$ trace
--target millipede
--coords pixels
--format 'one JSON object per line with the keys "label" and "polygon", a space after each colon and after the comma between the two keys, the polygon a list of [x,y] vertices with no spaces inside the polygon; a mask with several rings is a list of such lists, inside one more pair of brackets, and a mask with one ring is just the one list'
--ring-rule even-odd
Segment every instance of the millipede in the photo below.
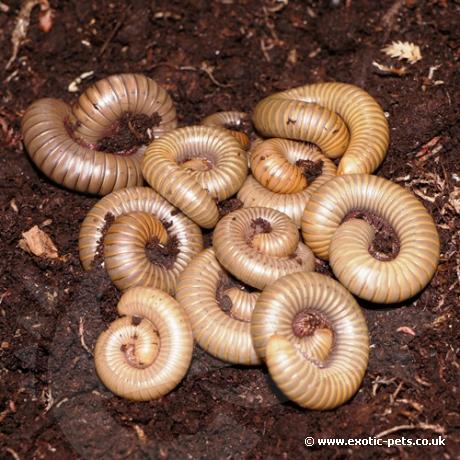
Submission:
{"label": "millipede", "polygon": [[96,343],[94,355],[96,371],[99,377],[106,387],[114,393],[128,399],[140,401],[156,399],[170,392],[184,377],[191,363],[193,347],[193,336],[186,313],[172,297],[160,290],[144,287],[134,287],[122,295],[117,307],[118,313],[123,317],[112,322],[109,328],[100,335]]}
{"label": "millipede", "polygon": [[323,410],[335,408],[350,399],[360,386],[368,364],[369,347],[368,330],[364,317],[359,306],[350,293],[337,282],[327,276],[316,273],[297,272],[284,276],[265,288],[258,298],[253,313],[251,323],[251,332],[254,346],[258,355],[265,361],[272,379],[287,397],[301,406],[312,409]]}
{"label": "millipede", "polygon": [[258,132],[266,137],[278,137],[311,142],[317,145],[325,156],[332,158],[343,157],[340,161],[337,172],[338,175],[355,173],[372,173],[378,167],[385,157],[389,142],[389,127],[383,110],[373,97],[360,88],[350,84],[335,82],[306,85],[271,95],[259,102],[253,111],[253,123]]}
{"label": "millipede", "polygon": [[[364,174],[354,174],[334,178],[322,186],[312,195],[305,209],[302,222],[302,232],[305,243],[312,249],[316,256],[329,261],[334,273],[341,283],[354,294],[369,301],[381,303],[392,303],[406,300],[421,291],[429,282],[435,273],[439,259],[440,244],[437,230],[432,218],[425,208],[414,195],[399,185],[380,177]],[[357,210],[371,212],[381,217],[394,229],[400,245],[399,252],[393,260],[378,260],[369,253],[369,247],[374,237],[374,229],[363,220],[355,219],[343,222],[344,218],[351,212]]]}
{"label": "millipede", "polygon": [[142,185],[141,161],[145,147],[137,148],[125,154],[110,153],[97,150],[96,146],[99,139],[109,133],[113,125],[125,114],[143,114],[150,117],[156,115],[159,119],[159,125],[152,128],[152,137],[159,137],[165,132],[176,127],[177,123],[175,107],[168,93],[151,79],[139,74],[118,74],[98,81],[88,88],[79,98],[73,107],[58,99],[46,98],[37,100],[27,108],[22,121],[22,132],[26,149],[34,163],[47,177],[69,189],[92,194],[105,195],[115,190],[131,186]]}
{"label": "millipede", "polygon": [[217,203],[230,197],[238,191],[247,176],[247,163],[246,154],[238,140],[227,131],[219,128],[213,128],[206,126],[190,126],[192,127],[179,128],[164,135],[147,148],[143,162],[143,174],[150,186],[200,226],[206,228],[213,228],[219,219],[219,212]]}
{"label": "millipede", "polygon": [[[203,248],[203,240],[200,228],[149,187],[130,187],[105,196],[89,211],[80,228],[79,241],[79,254],[83,269],[90,270],[99,246],[103,241],[103,254],[107,271],[115,285],[122,291],[138,285],[146,285],[174,293],[178,275]],[[151,263],[145,251],[145,247],[154,237],[159,243],[165,244],[172,239],[177,242],[177,254],[169,267]],[[111,216],[114,220],[111,226],[106,230],[106,216]]]}
{"label": "millipede", "polygon": [[237,278],[254,288],[261,289],[286,274],[298,271],[312,271],[314,267],[314,257],[310,249],[299,240],[299,233],[295,224],[289,217],[282,213],[273,209],[260,207],[240,209],[229,214],[221,219],[214,230],[213,239],[213,246],[218,260],[225,268]]}

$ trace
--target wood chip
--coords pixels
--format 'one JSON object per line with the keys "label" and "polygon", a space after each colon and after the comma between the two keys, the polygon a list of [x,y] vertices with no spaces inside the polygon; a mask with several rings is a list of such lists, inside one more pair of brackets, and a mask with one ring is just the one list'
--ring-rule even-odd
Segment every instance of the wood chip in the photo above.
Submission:
{"label": "wood chip", "polygon": [[47,258],[54,259],[59,258],[58,250],[49,236],[36,225],[22,234],[23,238],[19,241],[18,246],[24,251],[42,258]]}

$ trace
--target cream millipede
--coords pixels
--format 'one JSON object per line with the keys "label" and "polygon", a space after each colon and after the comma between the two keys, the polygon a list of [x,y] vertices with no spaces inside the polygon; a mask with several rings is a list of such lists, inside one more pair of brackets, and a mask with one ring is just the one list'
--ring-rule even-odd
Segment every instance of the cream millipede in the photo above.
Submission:
{"label": "cream millipede", "polygon": [[247,163],[246,154],[237,140],[230,134],[226,130],[204,126],[192,126],[178,129],[166,134],[148,146],[144,159],[142,168],[145,179],[154,189],[196,223],[205,228],[214,228],[219,218],[219,212],[216,200],[220,202],[234,195],[242,185],[247,175]]}
{"label": "cream millipede", "polygon": [[226,314],[220,307],[216,297],[216,292],[224,269],[219,263],[215,256],[213,248],[209,248],[196,256],[180,276],[177,287],[176,297],[179,303],[185,310],[189,318],[195,339],[202,348],[219,359],[236,364],[251,365],[260,363],[252,344],[249,319],[247,309],[254,306],[254,298],[250,293],[243,301],[246,305],[241,305],[242,299],[238,299],[231,315]]}
{"label": "cream millipede", "polygon": [[205,126],[225,128],[227,130],[240,142],[241,146],[245,151],[250,147],[250,141],[247,134],[237,129],[242,127],[243,122],[249,118],[247,113],[235,111],[225,111],[212,114],[204,118],[200,123]]}
{"label": "cream millipede", "polygon": [[222,218],[218,223],[213,233],[213,246],[218,260],[225,268],[237,278],[249,285],[258,289],[262,289],[266,286],[285,274],[300,271],[314,271],[314,256],[310,249],[299,241],[299,234],[294,222],[284,214],[269,208],[256,207],[258,208],[246,208],[235,211]]}
{"label": "cream millipede", "polygon": [[152,127],[152,134],[155,138],[177,126],[176,112],[170,96],[154,81],[142,75],[136,74],[120,74],[108,77],[95,83],[84,92],[73,107],[60,100],[49,98],[39,99],[29,106],[24,115],[22,122],[22,132],[26,149],[34,163],[47,177],[69,189],[94,194],[105,195],[115,190],[131,186],[142,185],[141,161],[145,147],[138,148],[126,154],[109,153],[96,150],[95,146],[100,139],[109,133],[115,123],[125,114],[141,114],[159,117],[159,126]]}
{"label": "cream millipede", "polygon": [[288,398],[305,408],[320,410],[332,409],[344,403],[352,397],[360,386],[368,364],[369,346],[368,331],[365,319],[358,304],[347,290],[337,282],[327,276],[316,273],[299,272],[284,276],[263,290],[258,299],[251,320],[251,332],[254,346],[258,355],[265,361],[270,374],[275,383]]}
{"label": "cream millipede", "polygon": [[96,343],[94,356],[96,371],[103,384],[112,392],[127,399],[142,401],[156,399],[168,393],[175,388],[185,375],[191,363],[193,347],[193,334],[186,313],[172,297],[157,289],[142,287],[134,287],[122,295],[117,307],[118,313],[124,317],[114,321],[107,330],[100,335]]}
{"label": "cream millipede", "polygon": [[[317,147],[289,140],[276,138],[260,142],[252,149],[250,160],[252,175],[248,177],[236,196],[243,202],[245,207],[252,207],[263,206],[275,209],[286,214],[300,227],[303,211],[311,194],[324,183],[336,175],[336,168],[333,162],[320,153]],[[305,176],[307,164],[314,166],[320,164],[321,173],[309,183]]]}
{"label": "cream millipede", "polygon": [[[203,249],[203,238],[199,227],[151,189],[146,187],[133,187],[113,192],[104,197],[89,211],[80,228],[79,241],[79,252],[82,265],[85,270],[90,269],[97,252],[99,244],[104,240],[104,255],[106,270],[114,283],[121,291],[140,285],[149,286],[164,290],[172,294],[175,292],[177,277],[197,254]],[[177,254],[169,267],[151,263],[145,251],[146,245],[155,238],[158,244],[166,245],[170,240],[177,241]],[[109,214],[115,218],[104,239],[105,219]]]}
{"label": "cream millipede", "polygon": [[350,84],[334,82],[332,83],[318,83],[303,86],[271,95],[259,102],[253,112],[253,123],[258,132],[266,137],[278,137],[311,142],[317,145],[328,158],[336,158],[343,155],[336,174],[371,173],[383,162],[389,143],[389,127],[382,108],[369,94],[360,88]]}
{"label": "cream millipede", "polygon": [[[417,294],[429,283],[435,272],[439,261],[440,242],[437,230],[432,218],[425,208],[411,192],[392,182],[377,176],[357,174],[334,178],[318,189],[311,197],[304,212],[302,223],[302,232],[305,243],[312,249],[316,256],[329,261],[335,275],[346,288],[359,297],[376,303],[391,303],[403,301]],[[354,219],[341,223],[347,214],[356,210],[373,213],[385,220],[394,230],[399,240],[400,246],[399,252],[393,260],[383,261],[375,259],[369,252],[369,247],[374,237],[374,229],[362,220]]]}

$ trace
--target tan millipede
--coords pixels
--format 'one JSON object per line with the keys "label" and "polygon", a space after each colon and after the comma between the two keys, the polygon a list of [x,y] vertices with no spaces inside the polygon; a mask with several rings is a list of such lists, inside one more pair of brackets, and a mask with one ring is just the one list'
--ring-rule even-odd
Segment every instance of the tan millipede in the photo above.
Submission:
{"label": "tan millipede", "polygon": [[[159,126],[152,128],[153,135],[157,137],[166,131],[175,128],[177,123],[174,105],[168,94],[154,81],[142,75],[136,74],[122,74],[111,76],[95,83],[84,92],[72,108],[63,101],[49,98],[39,99],[28,107],[22,121],[22,130],[25,146],[32,160],[45,175],[54,181],[72,190],[94,194],[104,195],[118,189],[143,184],[141,165],[144,147],[134,150],[131,155],[102,152],[94,148],[98,140],[108,134],[111,128],[124,113],[152,115],[157,114],[161,120]],[[70,126],[75,127],[72,134]]]}
{"label": "tan millipede", "polygon": [[334,82],[332,83],[319,83],[303,86],[269,96],[261,101],[256,107],[253,114],[253,122],[257,130],[266,137],[280,137],[311,142],[319,146],[324,155],[333,158],[343,155],[338,167],[337,175],[357,173],[371,173],[383,162],[389,143],[389,127],[381,106],[366,92],[360,88],[350,84]]}
{"label": "tan millipede", "polygon": [[214,230],[213,239],[213,246],[218,260],[229,272],[245,283],[258,289],[262,289],[280,277],[292,272],[303,271],[309,271],[314,269],[314,258],[310,249],[299,241],[299,234],[294,222],[284,214],[269,208],[256,207],[240,209],[229,214],[221,219]]}
{"label": "tan millipede", "polygon": [[216,298],[216,292],[224,269],[217,260],[213,249],[209,248],[194,258],[187,268],[180,275],[177,287],[176,297],[179,303],[188,314],[195,339],[202,348],[214,356],[228,362],[247,365],[256,364],[260,362],[253,347],[251,338],[249,321],[227,315],[220,307]]}
{"label": "tan millipede", "polygon": [[[424,207],[412,193],[393,182],[377,176],[356,174],[335,178],[320,187],[311,197],[305,210],[302,223],[302,232],[304,240],[317,256],[325,260],[329,259],[334,273],[343,285],[354,294],[369,301],[381,303],[392,303],[405,300],[415,295],[427,285],[433,276],[438,264],[440,246],[438,233],[432,218]],[[353,218],[342,225],[343,219],[352,211],[356,210],[373,213],[386,221],[394,230],[399,240],[400,246],[399,254],[392,260],[381,261],[372,257],[368,250],[374,235],[373,229],[365,222]]]}
{"label": "tan millipede", "polygon": [[[145,274],[158,286],[171,293],[175,291],[176,279],[178,275],[203,248],[203,239],[199,227],[151,189],[146,187],[132,187],[113,192],[104,197],[89,211],[80,228],[79,241],[79,254],[82,265],[85,270],[90,269],[99,245],[102,241],[106,223],[105,219],[107,215],[113,216],[116,220],[107,232],[108,241],[105,241],[104,254],[109,256],[109,260],[106,264],[121,289],[126,289],[130,286],[145,282],[139,276]],[[160,243],[165,241],[165,231],[168,238],[177,239],[177,245],[178,253],[172,267],[154,267],[146,258],[144,249],[146,240],[152,236],[158,235]],[[132,260],[128,263],[126,252],[126,245],[131,251]],[[132,262],[137,258],[140,263],[137,267]],[[119,242],[123,242],[123,250],[118,247]],[[159,228],[153,217],[162,224]]]}
{"label": "tan millipede", "polygon": [[226,111],[222,112],[218,112],[205,117],[201,122],[202,125],[213,127],[218,127],[226,129],[239,141],[243,149],[246,150],[250,147],[250,141],[247,135],[243,132],[238,130],[242,125],[244,121],[248,119],[248,114],[244,112],[232,111]]}
{"label": "tan millipede", "polygon": [[[311,194],[324,183],[336,175],[336,168],[333,162],[320,153],[317,148],[293,141],[281,139],[271,139],[257,144],[253,151],[250,158],[253,175],[257,177],[249,176],[239,191],[237,197],[243,202],[245,207],[266,206],[277,210],[286,214],[300,227],[303,211]],[[306,179],[302,180],[303,175],[302,170],[295,164],[302,160],[316,163],[322,162],[322,173],[308,185]],[[271,165],[266,165],[266,159],[270,159]],[[270,189],[274,183],[276,187]]]}
{"label": "tan millipede", "polygon": [[301,406],[312,409],[323,410],[335,408],[350,399],[360,386],[368,364],[369,347],[368,330],[364,317],[357,303],[349,292],[337,282],[322,274],[301,272],[284,276],[262,291],[256,303],[251,322],[251,331],[254,346],[259,356],[265,360],[271,377],[284,394]]}
{"label": "tan millipede", "polygon": [[[143,174],[148,183],[164,197],[200,226],[206,228],[213,228],[219,219],[219,213],[216,201],[222,201],[232,196],[239,190],[247,175],[247,163],[246,154],[237,140],[225,130],[203,126],[193,126],[174,130],[164,135],[148,147],[143,162]],[[200,167],[195,170],[182,168],[181,164],[196,158],[200,159],[202,164],[209,167]]]}
{"label": "tan millipede", "polygon": [[118,313],[124,317],[113,322],[108,329],[99,336],[95,348],[95,365],[98,376],[108,389],[119,396],[132,400],[143,401],[159,398],[174,389],[185,375],[191,362],[193,347],[193,334],[186,313],[173,298],[160,290],[143,287],[134,287],[122,295],[117,307]]}

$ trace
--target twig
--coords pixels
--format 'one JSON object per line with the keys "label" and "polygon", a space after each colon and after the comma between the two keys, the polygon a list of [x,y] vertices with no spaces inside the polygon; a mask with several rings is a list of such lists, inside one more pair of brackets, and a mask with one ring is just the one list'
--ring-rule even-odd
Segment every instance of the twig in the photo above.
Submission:
{"label": "twig", "polygon": [[400,10],[404,3],[404,0],[396,0],[382,17],[380,24],[385,30],[384,39],[383,37],[382,43],[385,43],[390,35],[397,16]]}
{"label": "twig", "polygon": [[19,50],[27,35],[30,22],[30,17],[32,10],[36,5],[40,5],[40,11],[43,13],[49,12],[50,8],[47,0],[28,0],[23,3],[17,17],[15,27],[12,33],[11,40],[13,47],[12,54],[5,68],[6,70],[10,68],[11,64],[16,60]]}
{"label": "twig", "polygon": [[423,430],[432,431],[439,434],[445,434],[445,428],[439,425],[435,425],[429,424],[421,423],[417,425],[399,425],[383,431],[373,436],[378,439],[399,431],[408,430],[415,430],[419,429]]}
{"label": "twig", "polygon": [[11,454],[12,457],[16,460],[20,460],[20,458],[19,456],[12,448],[6,447],[5,450],[6,451]]}
{"label": "twig", "polygon": [[217,81],[212,72],[213,71],[213,67],[209,66],[207,63],[203,62],[199,68],[192,66],[182,66],[178,69],[180,70],[193,71],[197,72],[201,71],[207,74],[210,79],[216,86],[223,87],[230,87],[234,85],[230,84],[224,84]]}
{"label": "twig", "polygon": [[126,18],[126,14],[130,11],[131,7],[132,6],[127,6],[123,11],[119,19],[99,51],[98,57],[101,57],[103,55],[111,41],[113,40],[121,27]]}
{"label": "twig", "polygon": [[80,341],[83,348],[92,356],[93,354],[89,348],[86,344],[84,338],[84,324],[83,319],[81,316],[79,319],[79,331]]}

